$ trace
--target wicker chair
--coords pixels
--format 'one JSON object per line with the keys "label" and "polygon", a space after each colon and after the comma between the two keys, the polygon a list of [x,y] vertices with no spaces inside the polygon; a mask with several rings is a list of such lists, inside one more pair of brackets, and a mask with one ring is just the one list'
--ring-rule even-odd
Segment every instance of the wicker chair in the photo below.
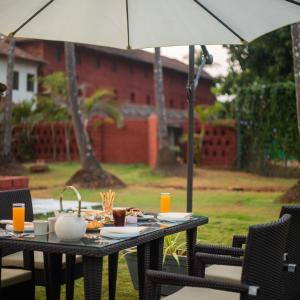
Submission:
{"label": "wicker chair", "polygon": [[31,300],[35,300],[35,293],[33,259],[33,252],[24,252],[24,257],[28,263],[24,269],[2,268],[2,252],[0,248],[0,299],[19,299],[22,294],[22,299]]}
{"label": "wicker chair", "polygon": [[282,258],[285,251],[286,243],[291,215],[285,215],[275,222],[267,224],[251,226],[249,229],[249,233],[243,260],[238,257],[231,257],[219,255],[217,262],[216,255],[197,253],[196,256],[201,265],[211,264],[211,256],[213,256],[214,262],[222,264],[227,263],[231,260],[234,265],[242,265],[242,276],[240,282],[232,282],[202,278],[196,276],[182,275],[153,270],[148,270],[147,273],[146,285],[144,291],[146,300],[157,299],[157,289],[160,284],[186,286],[178,292],[170,296],[165,298],[165,300],[189,299],[230,300],[240,299],[245,300],[284,300],[283,275],[283,263]]}
{"label": "wicker chair", "polygon": [[[25,203],[25,220],[30,222],[33,221],[33,212],[31,195],[29,189],[18,189],[20,190],[4,191],[0,191],[0,219],[12,219],[12,203]],[[66,284],[66,299],[73,299],[74,293],[74,280],[82,277],[82,261],[80,256],[67,255],[63,257],[61,276],[61,284]],[[44,258],[42,252],[35,251],[34,254],[35,276],[35,285],[42,286],[46,286],[46,278],[44,268]],[[3,252],[2,265],[7,268],[23,268],[26,262],[23,258],[22,252],[10,253],[6,252]]]}
{"label": "wicker chair", "polygon": [[[288,236],[284,258],[287,269],[288,272],[284,272],[285,290],[285,300],[293,300],[300,299],[300,289],[299,285],[300,279],[300,256],[300,206],[283,206],[281,210],[280,216],[286,214],[290,214],[292,217],[291,223],[289,229]],[[244,255],[244,249],[241,248],[247,241],[247,236],[239,235],[235,235],[233,238],[232,247],[228,247],[212,245],[198,244],[196,247],[196,252],[220,255],[228,255],[232,257],[240,257]],[[230,265],[215,265],[212,258],[212,265],[205,270],[205,278],[216,279],[235,281],[238,281],[241,277],[241,267]],[[204,276],[203,271],[201,276]]]}

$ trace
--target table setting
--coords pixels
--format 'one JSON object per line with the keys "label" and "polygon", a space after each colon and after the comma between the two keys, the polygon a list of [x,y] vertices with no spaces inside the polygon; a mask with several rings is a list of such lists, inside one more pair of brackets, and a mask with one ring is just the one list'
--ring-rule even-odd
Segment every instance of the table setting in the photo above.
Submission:
{"label": "table setting", "polygon": [[[143,291],[145,271],[151,266],[161,270],[160,261],[163,254],[161,246],[165,236],[186,231],[187,251],[187,258],[192,261],[192,246],[195,240],[197,232],[197,227],[207,223],[209,218],[202,216],[194,216],[188,212],[171,212],[171,193],[160,193],[160,213],[154,213],[146,212],[140,208],[115,205],[117,193],[111,190],[99,193],[99,199],[102,205],[102,210],[86,209],[81,209],[81,196],[78,190],[71,185],[63,189],[60,195],[59,208],[55,213],[55,217],[50,217],[46,220],[34,220],[30,222],[25,222],[25,207],[19,203],[14,204],[12,208],[12,220],[0,220],[0,249],[8,248],[12,251],[30,250],[41,251],[48,255],[49,264],[45,267],[52,281],[48,288],[53,291],[54,299],[58,299],[60,284],[51,274],[57,274],[62,254],[71,255],[82,255],[84,283],[100,299],[101,284],[95,278],[102,275],[102,265],[104,255],[109,257],[110,282],[112,291],[116,288],[115,284],[117,273],[119,252],[131,248],[136,247],[138,255],[138,267],[141,278],[139,282],[141,294]],[[78,202],[78,207],[67,211],[63,207],[63,195],[66,190],[73,190]],[[87,293],[86,299],[93,299]]]}

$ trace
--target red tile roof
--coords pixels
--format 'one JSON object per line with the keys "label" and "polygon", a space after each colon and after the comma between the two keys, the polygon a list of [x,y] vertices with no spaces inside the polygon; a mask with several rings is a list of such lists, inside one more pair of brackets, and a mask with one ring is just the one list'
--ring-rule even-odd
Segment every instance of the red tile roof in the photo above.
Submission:
{"label": "red tile roof", "polygon": [[[15,57],[21,59],[35,62],[39,63],[43,63],[46,62],[42,59],[38,57],[36,57],[21,49],[17,47],[16,46],[15,53]],[[8,54],[9,47],[8,43],[4,40],[0,40],[0,55],[2,55],[7,56]]]}

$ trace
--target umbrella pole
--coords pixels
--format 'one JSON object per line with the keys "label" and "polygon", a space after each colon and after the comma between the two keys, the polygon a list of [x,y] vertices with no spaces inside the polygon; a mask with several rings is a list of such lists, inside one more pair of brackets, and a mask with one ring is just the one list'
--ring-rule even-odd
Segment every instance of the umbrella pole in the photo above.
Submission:
{"label": "umbrella pole", "polygon": [[195,93],[194,82],[195,66],[194,68],[195,60],[195,46],[189,46],[189,65],[188,82],[187,87],[188,109],[188,133],[187,166],[187,201],[186,212],[192,212],[193,196],[193,174],[194,152],[194,111]]}

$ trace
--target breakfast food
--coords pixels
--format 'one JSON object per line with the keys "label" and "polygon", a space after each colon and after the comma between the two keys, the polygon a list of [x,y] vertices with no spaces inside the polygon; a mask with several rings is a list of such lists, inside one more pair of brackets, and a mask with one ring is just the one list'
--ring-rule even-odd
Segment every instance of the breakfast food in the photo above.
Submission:
{"label": "breakfast food", "polygon": [[112,213],[113,203],[114,202],[116,193],[109,190],[109,191],[105,193],[101,192],[99,192],[99,194],[102,200],[102,206],[106,216]]}
{"label": "breakfast food", "polygon": [[133,216],[142,217],[144,213],[143,211],[137,208],[133,207],[130,207],[125,210],[127,211],[126,215]]}
{"label": "breakfast food", "polygon": [[87,230],[95,230],[100,228],[103,227],[103,223],[99,221],[96,220],[92,220],[94,221],[88,222],[87,226]]}

